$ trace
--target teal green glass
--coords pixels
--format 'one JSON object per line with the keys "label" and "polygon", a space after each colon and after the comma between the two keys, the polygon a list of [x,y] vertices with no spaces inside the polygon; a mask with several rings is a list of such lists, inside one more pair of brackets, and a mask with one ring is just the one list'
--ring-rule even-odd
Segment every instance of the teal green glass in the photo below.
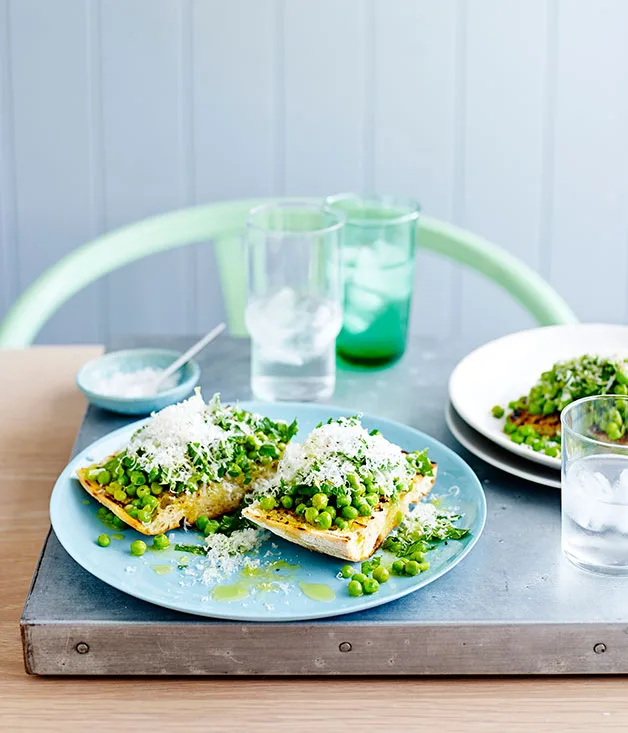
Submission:
{"label": "teal green glass", "polygon": [[363,197],[353,194],[339,194],[327,198],[326,203],[331,209],[343,213],[346,219],[341,255],[344,285],[344,307],[343,326],[336,343],[337,354],[346,361],[366,366],[381,366],[396,360],[403,354],[406,346],[408,325],[413,287],[417,224],[420,209],[417,201],[389,196]]}

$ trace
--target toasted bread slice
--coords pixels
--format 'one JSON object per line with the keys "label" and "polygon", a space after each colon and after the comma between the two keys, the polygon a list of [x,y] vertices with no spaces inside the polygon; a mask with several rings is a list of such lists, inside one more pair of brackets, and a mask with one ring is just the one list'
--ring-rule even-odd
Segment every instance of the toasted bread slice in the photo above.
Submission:
{"label": "toasted bread slice", "polygon": [[[184,492],[178,495],[165,491],[159,496],[160,503],[150,522],[145,524],[127,514],[123,504],[117,501],[100,484],[86,477],[91,467],[77,469],[77,475],[83,489],[127,524],[145,535],[161,534],[180,526],[184,519],[193,525],[199,516],[204,515],[210,519],[235,510],[240,506],[244,497],[250,489],[250,485],[245,485],[239,481],[225,478],[218,483],[203,484],[196,492]],[[265,475],[276,467],[276,461],[257,476]]]}
{"label": "toasted bread slice", "polygon": [[529,425],[533,427],[539,435],[547,437],[554,437],[560,430],[560,412],[555,412],[548,415],[539,414],[534,416],[525,408],[521,408],[513,411],[507,419],[518,426]]}
{"label": "toasted bread slice", "polygon": [[242,510],[243,516],[259,526],[269,530],[282,538],[318,552],[354,562],[364,560],[372,555],[398,523],[398,512],[402,512],[404,516],[408,513],[410,505],[427,496],[433,487],[437,471],[436,463],[432,463],[433,476],[425,476],[418,474],[413,480],[411,488],[401,496],[397,502],[387,501],[375,506],[373,515],[369,517],[358,517],[353,523],[353,528],[349,530],[330,529],[322,530],[311,525],[293,511],[280,508],[267,511],[262,510],[257,503]]}

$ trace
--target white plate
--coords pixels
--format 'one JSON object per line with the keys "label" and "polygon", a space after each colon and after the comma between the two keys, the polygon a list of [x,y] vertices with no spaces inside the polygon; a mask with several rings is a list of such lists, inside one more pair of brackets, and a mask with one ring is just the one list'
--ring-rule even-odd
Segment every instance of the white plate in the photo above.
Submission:
{"label": "white plate", "polygon": [[503,431],[503,420],[497,420],[491,414],[491,408],[495,405],[507,406],[509,402],[527,394],[543,372],[551,368],[555,362],[580,356],[588,353],[609,356],[628,353],[628,326],[597,324],[577,324],[568,326],[553,326],[514,333],[488,343],[469,354],[459,363],[450,377],[449,386],[450,399],[460,417],[475,430],[507,450],[529,460],[554,468],[560,468],[560,460],[532,450],[529,446],[514,444]]}
{"label": "white plate", "polygon": [[561,489],[560,475],[556,470],[539,465],[533,465],[529,462],[503,450],[469,426],[462,419],[456,412],[452,405],[448,403],[445,415],[447,425],[451,432],[459,443],[472,453],[491,465],[518,477],[540,484],[554,488]]}

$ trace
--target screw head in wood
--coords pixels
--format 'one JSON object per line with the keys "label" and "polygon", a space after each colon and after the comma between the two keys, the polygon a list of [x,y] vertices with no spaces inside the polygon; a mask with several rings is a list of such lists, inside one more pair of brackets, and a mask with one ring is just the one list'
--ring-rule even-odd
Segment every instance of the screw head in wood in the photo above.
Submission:
{"label": "screw head in wood", "polygon": [[80,642],[76,644],[75,649],[79,654],[85,654],[89,652],[89,645],[84,642]]}
{"label": "screw head in wood", "polygon": [[347,642],[342,642],[339,646],[340,653],[341,652],[349,652],[353,649],[351,643]]}
{"label": "screw head in wood", "polygon": [[593,648],[593,651],[597,654],[601,654],[607,651],[607,646],[603,643],[596,643]]}

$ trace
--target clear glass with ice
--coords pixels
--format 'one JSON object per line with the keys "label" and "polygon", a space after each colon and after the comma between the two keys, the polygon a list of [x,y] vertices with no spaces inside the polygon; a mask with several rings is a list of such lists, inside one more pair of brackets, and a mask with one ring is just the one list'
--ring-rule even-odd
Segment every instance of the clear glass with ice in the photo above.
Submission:
{"label": "clear glass with ice", "polygon": [[337,341],[337,352],[344,360],[356,364],[375,367],[387,364],[399,358],[405,351],[414,275],[414,259],[419,205],[415,200],[388,196],[360,196],[353,194],[339,194],[327,198],[326,202],[332,209],[346,215],[346,221],[341,254],[344,283],[344,318],[342,330]]}
{"label": "clear glass with ice", "polygon": [[[562,440],[562,548],[567,558],[580,568],[594,572],[618,575],[628,575],[628,397],[605,395],[584,398],[567,406],[561,414]],[[611,434],[622,436],[617,440],[610,440],[607,432],[612,424]]]}
{"label": "clear glass with ice", "polygon": [[335,343],[342,321],[339,245],[344,218],[323,205],[295,201],[265,205],[252,209],[247,218],[246,241],[248,285],[248,298],[245,319],[252,342],[251,367],[251,387],[256,398],[269,401],[284,400],[306,401],[327,399],[333,394],[335,383]]}

